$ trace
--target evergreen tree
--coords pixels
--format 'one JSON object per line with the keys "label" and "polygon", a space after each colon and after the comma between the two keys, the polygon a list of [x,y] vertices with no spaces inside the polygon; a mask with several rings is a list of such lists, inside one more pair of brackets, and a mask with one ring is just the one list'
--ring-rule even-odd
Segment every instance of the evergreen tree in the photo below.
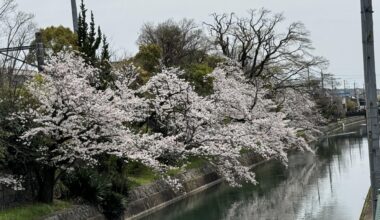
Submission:
{"label": "evergreen tree", "polygon": [[105,35],[103,35],[102,45],[101,60],[102,65],[106,63],[110,63],[108,62],[110,59],[109,46],[109,42],[108,44],[107,39]]}
{"label": "evergreen tree", "polygon": [[77,32],[78,38],[76,39],[78,39],[77,43],[79,48],[79,51],[84,52],[85,52],[85,48],[87,44],[87,37],[88,29],[88,25],[86,21],[86,15],[87,9],[85,9],[85,6],[82,0],[80,8],[81,11],[79,15],[78,22],[78,34]]}
{"label": "evergreen tree", "polygon": [[103,35],[102,42],[102,47],[100,59],[100,67],[101,71],[100,76],[101,86],[100,84],[100,89],[104,89],[110,86],[112,87],[113,85],[113,83],[112,83],[115,79],[113,74],[111,72],[111,67],[112,69],[110,62],[109,44],[105,35]]}
{"label": "evergreen tree", "polygon": [[96,26],[93,12],[91,12],[91,16],[90,23],[87,23],[86,16],[87,10],[83,1],[82,0],[80,8],[81,11],[79,16],[78,25],[78,36],[77,41],[78,47],[86,63],[96,67],[101,70],[99,77],[100,84],[97,88],[103,90],[113,85],[114,78],[111,73],[111,66],[109,60],[110,59],[109,46],[106,37],[101,31],[100,26],[96,30]]}
{"label": "evergreen tree", "polygon": [[96,52],[99,48],[102,41],[102,35],[101,30],[99,26],[98,27],[97,34],[96,31],[93,12],[91,12],[91,13],[90,31],[88,34],[88,50],[87,48],[88,53],[87,54],[90,59],[90,60],[92,63],[96,63],[97,59],[96,54]]}
{"label": "evergreen tree", "polygon": [[87,10],[85,7],[83,0],[82,0],[80,8],[81,10],[79,17],[78,24],[78,44],[79,50],[84,57],[86,62],[92,65],[97,66],[98,64],[97,51],[99,48],[102,41],[102,35],[100,27],[96,30],[93,12],[91,12],[91,20],[89,25],[86,20],[87,14]]}

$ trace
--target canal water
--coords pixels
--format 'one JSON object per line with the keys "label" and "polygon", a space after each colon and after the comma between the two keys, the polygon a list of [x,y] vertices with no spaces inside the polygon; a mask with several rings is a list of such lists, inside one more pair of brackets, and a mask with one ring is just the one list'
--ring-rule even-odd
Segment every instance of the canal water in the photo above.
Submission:
{"label": "canal water", "polygon": [[276,162],[267,163],[256,170],[257,178],[259,184],[255,186],[247,185],[241,188],[231,188],[223,184],[191,197],[144,218],[146,220],[257,220],[358,220],[370,185],[367,142],[364,126],[357,126],[345,131],[349,134],[330,137],[321,140],[315,153],[297,153],[289,156],[289,164],[287,168]]}

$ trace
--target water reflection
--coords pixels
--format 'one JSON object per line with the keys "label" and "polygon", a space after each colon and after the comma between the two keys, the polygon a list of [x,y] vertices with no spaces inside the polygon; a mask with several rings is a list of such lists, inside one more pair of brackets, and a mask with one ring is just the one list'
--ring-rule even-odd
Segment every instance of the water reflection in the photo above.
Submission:
{"label": "water reflection", "polygon": [[367,142],[363,128],[354,128],[355,134],[327,138],[318,143],[318,149],[316,153],[300,153],[294,154],[289,157],[290,162],[288,168],[284,169],[281,164],[275,163],[266,164],[256,171],[260,184],[256,186],[247,185],[240,189],[233,189],[223,185],[209,190],[201,195],[197,195],[165,209],[144,219],[159,219],[172,220],[176,219],[187,220],[194,219],[217,220],[221,219],[230,220],[250,220],[254,219],[265,220],[288,220],[301,219],[310,220],[314,219],[323,220],[351,220],[358,220],[369,185],[368,156]]}

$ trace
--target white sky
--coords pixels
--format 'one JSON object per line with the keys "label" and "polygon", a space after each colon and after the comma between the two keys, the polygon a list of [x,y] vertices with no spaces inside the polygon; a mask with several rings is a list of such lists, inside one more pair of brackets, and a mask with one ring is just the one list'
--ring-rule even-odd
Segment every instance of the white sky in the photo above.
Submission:
{"label": "white sky", "polygon": [[[111,0],[85,0],[87,8],[94,11],[96,23],[101,26],[103,31],[108,37],[113,47],[119,54],[126,53],[132,56],[137,50],[136,41],[142,24],[146,22],[160,22],[169,18],[180,19],[185,17],[194,19],[199,23],[210,20],[209,15],[214,12],[220,13],[227,12],[233,12],[243,16],[247,9],[264,7],[275,12],[283,12],[288,22],[302,21],[310,32],[316,55],[325,56],[330,62],[329,71],[342,80],[348,80],[348,87],[353,87],[354,81],[362,87],[363,79],[360,4],[360,0],[232,0]],[[71,9],[70,0],[17,0],[20,10],[35,14],[35,20],[40,28],[53,25],[60,25],[72,27]],[[374,0],[375,22],[375,35],[376,51],[380,52],[380,13],[380,5]],[[380,64],[380,57],[376,62]],[[380,80],[378,75],[378,88]],[[77,0],[78,5],[81,0]]]}

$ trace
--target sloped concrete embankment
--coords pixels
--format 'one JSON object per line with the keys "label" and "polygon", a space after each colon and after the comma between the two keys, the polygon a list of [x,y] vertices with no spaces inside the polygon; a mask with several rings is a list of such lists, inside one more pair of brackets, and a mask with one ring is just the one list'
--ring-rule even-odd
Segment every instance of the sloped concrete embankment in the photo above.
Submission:
{"label": "sloped concrete embankment", "polygon": [[[183,185],[183,189],[176,191],[163,180],[159,180],[147,185],[141,186],[134,189],[130,192],[124,218],[129,220],[142,218],[172,204],[224,182],[223,178],[220,177],[212,166],[208,164],[201,168],[197,169],[188,170],[176,176]],[[71,211],[71,215],[60,213],[61,218],[50,218],[46,220],[70,220],[74,219],[85,220],[103,220],[100,214],[90,207],[86,207],[86,210],[81,210],[77,207],[76,211]],[[337,132],[342,129],[343,125],[347,127],[357,124],[365,123],[365,118],[360,116],[345,119],[327,126],[324,132],[326,134]],[[269,161],[267,161],[252,154],[246,154],[242,156],[241,160],[244,164],[253,168]],[[84,216],[76,215],[76,212],[92,213],[92,216]],[[80,216],[80,218],[68,217],[69,216]],[[62,216],[68,216],[63,218]]]}
{"label": "sloped concrete embankment", "polygon": [[[137,219],[141,218],[170,205],[190,196],[198,193],[210,188],[223,182],[225,180],[219,176],[213,166],[207,163],[205,166],[197,169],[191,169],[175,176],[181,183],[183,187],[179,191],[174,190],[169,184],[162,180],[156,181],[150,184],[137,187],[130,191],[125,212],[124,219]],[[52,215],[44,220],[101,220],[106,219],[93,207],[83,205],[85,206],[76,206],[72,208]],[[242,163],[247,165],[254,164],[250,166],[252,167],[260,164],[264,161],[258,157],[251,154],[246,154],[241,159]]]}
{"label": "sloped concrete embankment", "polygon": [[[185,191],[179,192],[175,192],[161,180],[149,185],[139,187],[132,191],[130,196],[128,206],[125,215],[125,219],[138,219],[183,199],[207,189],[223,182],[223,179],[219,177],[212,167],[207,166],[198,170],[190,170],[185,173],[180,175],[179,178],[184,184]],[[339,132],[344,127],[354,126],[355,125],[365,123],[365,117],[360,116],[343,119],[336,123],[329,124],[324,131],[324,133],[330,133]],[[253,168],[269,161],[267,161],[257,157],[257,155],[245,154],[241,159],[244,164]]]}
{"label": "sloped concrete embankment", "polygon": [[[203,167],[198,169],[191,169],[175,177],[179,179],[183,186],[183,190],[177,191],[173,190],[166,182],[161,180],[145,186],[141,186],[131,191],[128,201],[128,205],[125,214],[125,219],[138,219],[170,205],[188,197],[203,191],[221,183],[224,181],[217,173],[214,167],[208,164]],[[253,168],[253,167],[265,162],[262,158],[252,154],[245,154],[241,159],[242,163]]]}
{"label": "sloped concrete embankment", "polygon": [[358,124],[365,124],[366,122],[366,120],[364,116],[354,116],[356,117],[351,117],[339,120],[339,121],[334,123],[330,123],[325,129],[324,132],[328,134],[330,134],[341,131],[344,127],[354,126]]}

